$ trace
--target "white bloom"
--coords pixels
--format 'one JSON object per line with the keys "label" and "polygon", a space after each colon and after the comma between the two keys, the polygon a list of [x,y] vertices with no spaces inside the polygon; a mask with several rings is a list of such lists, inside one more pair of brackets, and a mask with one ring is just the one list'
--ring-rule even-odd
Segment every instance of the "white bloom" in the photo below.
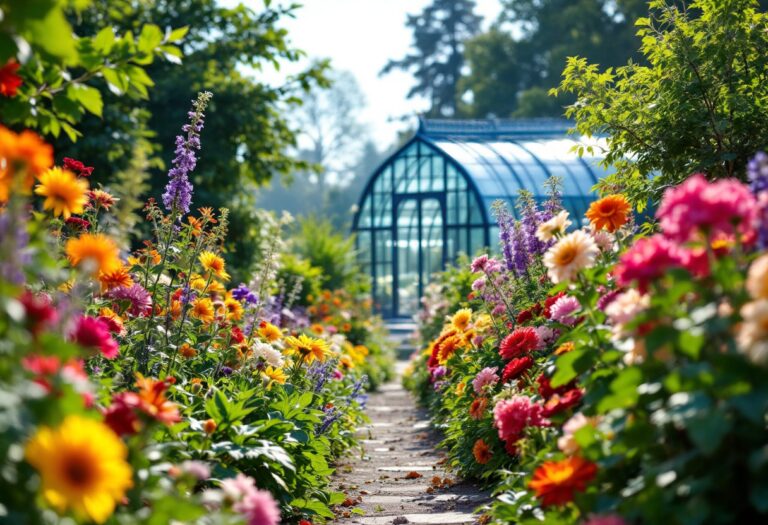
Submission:
{"label": "white bloom", "polygon": [[567,211],[563,210],[551,219],[539,225],[535,236],[542,242],[547,242],[551,240],[558,234],[564,234],[567,229],[572,223],[569,219],[569,215]]}
{"label": "white bloom", "polygon": [[281,368],[284,363],[284,359],[282,353],[278,350],[274,348],[268,346],[264,351],[263,357],[267,363],[271,366],[275,368]]}
{"label": "white bloom", "polygon": [[745,304],[741,310],[741,314],[744,321],[739,331],[738,338],[738,343],[741,350],[755,363],[764,365],[768,363],[768,300],[762,299]]}
{"label": "white bloom", "polygon": [[556,284],[565,281],[572,281],[581,270],[593,266],[597,257],[599,250],[593,239],[582,230],[577,230],[562,238],[544,254],[544,264],[548,269],[548,277]]}

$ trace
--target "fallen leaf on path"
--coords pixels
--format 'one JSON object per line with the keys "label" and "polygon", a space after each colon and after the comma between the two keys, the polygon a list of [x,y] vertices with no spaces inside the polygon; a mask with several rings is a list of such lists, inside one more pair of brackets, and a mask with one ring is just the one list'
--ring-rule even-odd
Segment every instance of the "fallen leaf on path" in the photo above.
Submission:
{"label": "fallen leaf on path", "polygon": [[421,478],[424,476],[423,475],[415,471],[411,471],[406,474],[405,479],[416,479]]}

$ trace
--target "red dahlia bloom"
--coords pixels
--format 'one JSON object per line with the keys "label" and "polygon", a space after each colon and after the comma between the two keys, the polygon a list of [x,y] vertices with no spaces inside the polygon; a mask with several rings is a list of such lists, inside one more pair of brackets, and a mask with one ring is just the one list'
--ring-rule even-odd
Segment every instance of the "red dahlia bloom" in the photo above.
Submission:
{"label": "red dahlia bloom", "polygon": [[20,64],[13,59],[10,59],[0,70],[0,95],[7,97],[15,97],[19,88],[23,82],[22,78],[17,74]]}
{"label": "red dahlia bloom", "polygon": [[533,327],[523,327],[516,329],[502,340],[499,351],[500,356],[505,360],[509,360],[535,350],[539,343],[538,335]]}
{"label": "red dahlia bloom", "polygon": [[555,295],[547,298],[544,303],[544,310],[543,314],[545,318],[549,319],[551,315],[551,308],[557,301],[557,300],[566,295],[565,292],[561,291]]}
{"label": "red dahlia bloom", "polygon": [[531,308],[520,311],[516,319],[517,324],[522,324],[533,319],[533,312]]}
{"label": "red dahlia bloom", "polygon": [[109,326],[105,322],[100,319],[86,316],[82,316],[78,320],[75,328],[71,335],[71,339],[82,346],[88,348],[98,349],[105,358],[110,359],[116,358],[119,352],[119,347],[117,343],[111,336]]}
{"label": "red dahlia bloom", "polygon": [[502,382],[505,383],[517,378],[529,369],[534,363],[533,359],[529,356],[522,357],[513,359],[508,363],[503,372],[502,378]]}
{"label": "red dahlia bloom", "polygon": [[574,406],[580,402],[583,396],[583,391],[578,388],[574,388],[561,395],[556,393],[552,397],[548,399],[544,406],[543,413],[544,417],[550,417],[565,410]]}

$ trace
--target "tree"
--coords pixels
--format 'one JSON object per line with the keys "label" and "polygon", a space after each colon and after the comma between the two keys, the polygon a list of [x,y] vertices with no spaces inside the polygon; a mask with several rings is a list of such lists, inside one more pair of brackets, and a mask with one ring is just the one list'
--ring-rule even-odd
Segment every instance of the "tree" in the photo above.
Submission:
{"label": "tree", "polygon": [[566,115],[576,120],[576,132],[587,135],[607,135],[604,164],[615,166],[616,173],[600,182],[604,191],[623,191],[640,207],[648,200],[658,202],[665,187],[680,182],[693,172],[705,171],[709,177],[745,177],[745,164],[754,153],[768,145],[768,15],[757,11],[758,3],[754,0],[696,0],[685,6],[666,0],[652,0],[650,17],[638,20],[643,54],[648,65],[629,64],[615,69],[601,70],[584,58],[570,58],[560,86],[554,93],[570,93],[577,101],[567,109]]}
{"label": "tree", "polygon": [[413,51],[401,59],[389,61],[380,74],[386,74],[395,69],[400,69],[413,72],[416,82],[409,92],[407,97],[422,96],[430,101],[429,116],[438,116],[447,117],[456,116],[459,105],[458,83],[464,66],[464,42],[479,32],[482,18],[474,13],[475,0],[434,0],[420,15],[408,15],[405,25],[413,31]]}

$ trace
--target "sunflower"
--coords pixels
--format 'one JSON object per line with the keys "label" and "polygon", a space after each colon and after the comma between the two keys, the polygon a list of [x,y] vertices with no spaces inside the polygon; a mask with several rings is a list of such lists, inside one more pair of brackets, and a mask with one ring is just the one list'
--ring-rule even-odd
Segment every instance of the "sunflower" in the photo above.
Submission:
{"label": "sunflower", "polygon": [[259,324],[258,332],[261,337],[266,341],[272,343],[279,341],[282,337],[281,329],[271,323],[263,321]]}
{"label": "sunflower", "polygon": [[217,277],[224,280],[228,280],[230,277],[225,268],[225,263],[223,258],[210,251],[203,251],[199,256],[199,261],[205,270],[212,273]]}
{"label": "sunflower", "polygon": [[102,286],[102,291],[106,291],[117,287],[121,287],[129,288],[135,284],[129,272],[129,268],[122,266],[121,267],[110,272],[100,273],[99,276],[99,280]]}
{"label": "sunflower", "polygon": [[599,250],[592,237],[580,229],[562,238],[544,254],[544,263],[548,270],[548,275],[554,284],[573,280],[580,270],[593,266]]}
{"label": "sunflower", "polygon": [[466,330],[470,323],[472,318],[472,310],[469,308],[462,308],[456,312],[453,316],[451,320],[452,325],[459,331],[462,332]]}
{"label": "sunflower", "polygon": [[233,298],[227,298],[224,302],[224,307],[227,319],[231,321],[237,321],[241,319],[243,315],[244,311],[241,303]]}
{"label": "sunflower", "polygon": [[631,212],[631,206],[626,197],[620,194],[615,194],[607,196],[592,203],[587,211],[586,216],[596,231],[604,229],[610,232],[614,232],[627,222],[629,213]]}
{"label": "sunflower", "polygon": [[86,233],[78,237],[67,241],[65,248],[66,253],[72,265],[77,267],[82,266],[86,271],[90,271],[95,275],[110,273],[122,267],[122,264],[119,258],[119,250],[115,242],[110,238],[103,234],[92,234]]}
{"label": "sunflower", "polygon": [[132,484],[132,470],[126,460],[128,453],[127,447],[110,428],[100,422],[70,414],[58,428],[40,427],[25,446],[25,459],[39,471],[42,481],[42,492],[45,500],[60,512],[72,509],[77,517],[101,523],[107,520]]}
{"label": "sunflower", "polygon": [[285,342],[288,347],[289,353],[294,353],[300,355],[307,364],[311,364],[316,359],[322,363],[330,352],[329,346],[327,342],[321,339],[313,338],[302,334],[297,338],[292,336],[285,338]]}
{"label": "sunflower", "polygon": [[542,500],[542,506],[565,504],[573,500],[574,492],[585,490],[586,486],[595,476],[597,472],[597,465],[577,456],[574,456],[560,461],[551,461],[545,462],[536,469],[532,479],[529,483],[529,487],[535,491],[537,497]]}
{"label": "sunflower", "polygon": [[262,372],[262,376],[269,380],[270,385],[274,382],[281,384],[285,384],[287,380],[287,376],[281,368],[274,368],[271,366],[267,366]]}
{"label": "sunflower", "polygon": [[52,210],[55,217],[62,216],[66,219],[75,214],[82,214],[88,201],[87,194],[89,184],[86,180],[77,178],[72,172],[55,167],[40,175],[40,183],[34,190],[36,194],[46,197],[43,203],[44,210]]}
{"label": "sunflower", "polygon": [[213,322],[214,318],[214,309],[212,301],[208,298],[198,298],[192,303],[191,316],[207,324]]}

